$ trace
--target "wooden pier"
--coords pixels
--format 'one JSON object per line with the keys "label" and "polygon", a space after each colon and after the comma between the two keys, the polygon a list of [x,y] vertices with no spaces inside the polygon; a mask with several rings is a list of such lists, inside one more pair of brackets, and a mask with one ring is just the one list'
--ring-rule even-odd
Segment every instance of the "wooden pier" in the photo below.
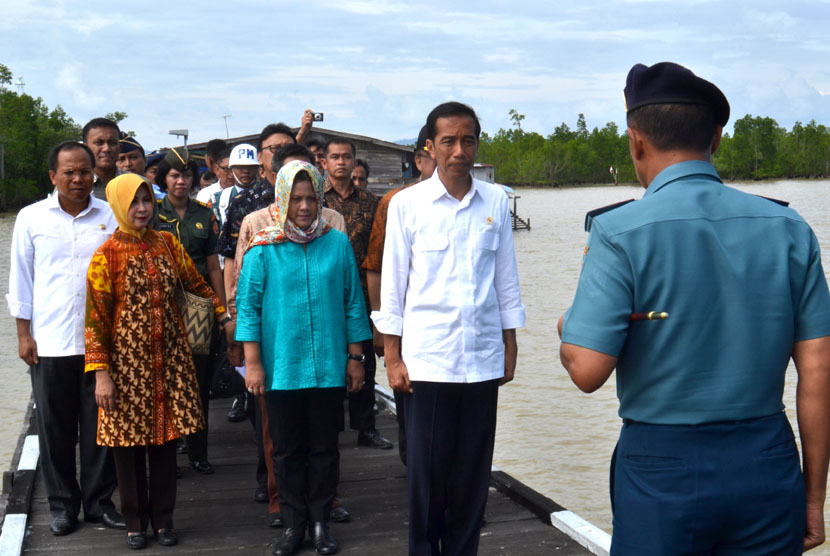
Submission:
{"label": "wooden pier", "polygon": [[[267,505],[253,502],[256,459],[252,428],[248,422],[230,423],[225,419],[231,400],[220,399],[211,401],[210,459],[216,470],[214,475],[199,475],[188,467],[186,456],[177,456],[184,475],[179,481],[175,523],[180,539],[179,545],[172,548],[161,547],[150,535],[147,548],[138,553],[147,555],[196,554],[236,555],[271,555],[274,540],[282,530],[268,528]],[[364,556],[391,556],[407,554],[408,515],[405,470],[396,450],[380,450],[356,446],[356,431],[341,433],[341,479],[338,492],[341,502],[352,514],[352,522],[332,525],[332,530],[340,545],[340,553]],[[552,501],[533,491],[503,472],[494,471],[481,539],[479,554],[529,556],[552,554],[563,556],[591,554],[576,541],[550,524],[551,512],[569,513]],[[59,554],[63,556],[79,556],[133,554],[125,545],[125,533],[82,522],[73,534],[56,538],[49,533],[50,516],[42,482],[38,477],[34,482],[23,544],[24,554]],[[397,440],[397,425],[392,414],[383,409],[377,416],[378,429],[388,438]],[[316,554],[307,538],[300,555]],[[117,490],[114,499],[118,507]]]}

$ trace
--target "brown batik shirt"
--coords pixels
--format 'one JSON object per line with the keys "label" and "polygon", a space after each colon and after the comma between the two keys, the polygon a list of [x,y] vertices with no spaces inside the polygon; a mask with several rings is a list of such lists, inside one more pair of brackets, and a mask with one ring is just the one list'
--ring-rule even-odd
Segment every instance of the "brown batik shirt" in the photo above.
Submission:
{"label": "brown batik shirt", "polygon": [[326,206],[340,213],[345,221],[349,239],[351,244],[359,271],[361,283],[365,299],[368,307],[368,292],[366,280],[366,271],[362,267],[363,262],[367,255],[374,218],[380,200],[376,195],[364,189],[352,187],[352,191],[346,198],[342,198],[327,180],[325,198]]}

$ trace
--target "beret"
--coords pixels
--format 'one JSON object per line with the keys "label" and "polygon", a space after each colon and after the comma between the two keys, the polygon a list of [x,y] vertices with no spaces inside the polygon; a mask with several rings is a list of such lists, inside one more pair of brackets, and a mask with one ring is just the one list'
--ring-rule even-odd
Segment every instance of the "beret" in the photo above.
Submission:
{"label": "beret", "polygon": [[150,168],[152,166],[157,164],[165,157],[165,153],[161,152],[157,152],[152,154],[147,157],[146,168]]}
{"label": "beret", "polygon": [[129,136],[125,135],[120,140],[120,152],[125,153],[130,152],[136,150],[141,150],[142,154],[145,152],[142,146],[133,136]]}
{"label": "beret", "polygon": [[730,110],[728,101],[722,91],[712,83],[697,76],[690,70],[678,64],[669,62],[662,62],[649,67],[639,63],[632,67],[628,74],[624,91],[627,113],[646,105],[655,104],[696,104],[708,106],[713,112],[717,123],[724,127],[729,118]]}

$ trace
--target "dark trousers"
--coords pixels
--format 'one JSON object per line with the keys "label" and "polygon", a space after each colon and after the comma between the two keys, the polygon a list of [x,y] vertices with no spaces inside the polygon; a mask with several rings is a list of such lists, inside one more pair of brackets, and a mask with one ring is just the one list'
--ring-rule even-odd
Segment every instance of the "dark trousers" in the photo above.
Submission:
{"label": "dark trousers", "polygon": [[[40,457],[40,471],[44,479],[51,512],[53,516],[65,515],[77,517],[82,506],[85,519],[97,519],[107,510],[113,508],[111,497],[116,485],[116,475],[111,453],[108,448],[96,445],[98,410],[94,395],[95,385],[95,373],[84,373],[84,355],[60,357],[39,357],[39,363],[30,368],[36,410]],[[76,444],[80,445],[80,486],[76,478]]]}
{"label": "dark trousers", "polygon": [[314,522],[327,522],[336,490],[339,465],[338,436],[341,420],[338,415],[342,415],[342,388],[315,388],[298,390],[273,390],[266,393],[269,426],[274,447],[274,470],[278,487],[281,512],[287,527],[303,527],[309,519]]}
{"label": "dark trousers", "polygon": [[405,424],[405,416],[406,412],[405,408],[405,404],[410,395],[408,392],[393,391],[396,408],[396,418],[398,426],[398,446],[399,456],[403,464],[406,465],[406,458],[407,446]]}
{"label": "dark trousers", "polygon": [[255,475],[258,486],[267,486],[269,479],[269,473],[263,441],[266,424],[264,423],[262,407],[254,395],[246,391],[246,406],[249,418],[254,429],[254,439],[256,444],[257,454],[257,464],[255,470]]}
{"label": "dark trousers", "polygon": [[372,340],[367,340],[362,343],[365,358],[364,371],[364,384],[358,392],[348,394],[348,403],[350,428],[353,430],[366,431],[375,429],[375,415],[374,411],[375,399],[375,387],[376,359]]}
{"label": "dark trousers", "polygon": [[213,377],[213,367],[211,364],[211,354],[194,354],[193,358],[204,417],[205,425],[203,429],[185,437],[188,449],[188,456],[190,461],[207,461],[208,457],[208,426],[210,391],[210,387]]}
{"label": "dark trousers", "polygon": [[744,421],[693,425],[655,425],[626,421],[621,430],[614,472],[614,510],[611,555],[693,555],[760,554],[793,555],[801,554],[805,524],[805,494],[798,454],[790,426],[783,412],[772,416]]}
{"label": "dark trousers", "polygon": [[412,381],[413,392],[404,403],[407,443],[407,469],[409,496],[409,554],[419,556],[446,555],[473,555],[477,553],[480,531],[488,494],[495,434],[498,393],[498,379],[484,382],[464,384]]}
{"label": "dark trousers", "polygon": [[[154,530],[173,528],[173,516],[176,500],[176,465],[175,440],[161,445],[113,448],[122,512],[128,532],[142,532],[146,530],[149,521]],[[147,461],[149,461],[149,489],[148,486],[148,468]]]}

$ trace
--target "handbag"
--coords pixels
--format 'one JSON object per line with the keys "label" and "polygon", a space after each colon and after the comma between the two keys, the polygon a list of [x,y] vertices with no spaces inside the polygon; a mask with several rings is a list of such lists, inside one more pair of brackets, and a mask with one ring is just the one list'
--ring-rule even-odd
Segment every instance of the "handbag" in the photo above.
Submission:
{"label": "handbag", "polygon": [[171,257],[180,288],[176,290],[175,300],[185,328],[192,353],[202,355],[209,354],[215,315],[214,314],[213,300],[209,298],[204,298],[189,292],[185,289],[177,268],[175,260],[166,240],[162,239]]}

